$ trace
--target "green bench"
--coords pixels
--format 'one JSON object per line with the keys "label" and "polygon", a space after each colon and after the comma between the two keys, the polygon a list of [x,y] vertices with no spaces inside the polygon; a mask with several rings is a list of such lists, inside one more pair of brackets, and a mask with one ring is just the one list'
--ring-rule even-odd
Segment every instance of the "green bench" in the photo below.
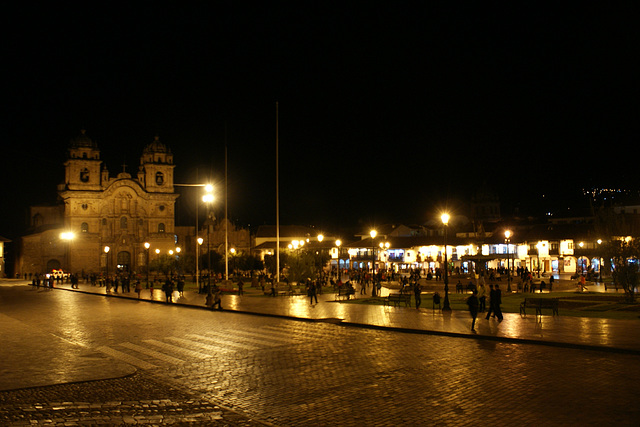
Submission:
{"label": "green bench", "polygon": [[537,316],[542,314],[542,309],[552,309],[552,315],[559,315],[558,310],[559,302],[559,298],[526,298],[520,305],[520,315],[526,315],[526,308],[534,308]]}

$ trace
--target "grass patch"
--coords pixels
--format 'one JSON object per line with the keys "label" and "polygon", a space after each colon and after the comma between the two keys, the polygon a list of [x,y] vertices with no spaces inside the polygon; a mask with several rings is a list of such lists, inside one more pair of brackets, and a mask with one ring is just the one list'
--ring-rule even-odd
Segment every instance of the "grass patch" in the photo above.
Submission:
{"label": "grass patch", "polygon": [[[520,313],[520,304],[526,297],[543,298],[560,298],[559,309],[559,315],[564,316],[619,319],[629,319],[640,320],[640,303],[630,304],[624,302],[624,296],[598,293],[586,293],[555,292],[551,293],[543,293],[527,294],[519,293],[507,294],[503,293],[501,309],[504,313]],[[471,294],[449,293],[449,299],[451,310],[468,310],[466,300]],[[384,304],[384,298],[377,298],[370,297],[351,300],[343,302],[350,304],[365,304],[380,305]],[[423,293],[421,308],[432,309],[432,293]],[[411,296],[411,307],[415,307],[415,298]],[[543,314],[551,314],[551,310],[543,310]]]}

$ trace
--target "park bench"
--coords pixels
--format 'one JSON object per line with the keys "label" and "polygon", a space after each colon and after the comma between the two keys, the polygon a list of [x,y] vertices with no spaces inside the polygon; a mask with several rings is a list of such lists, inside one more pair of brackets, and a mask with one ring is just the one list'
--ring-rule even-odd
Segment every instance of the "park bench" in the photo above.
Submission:
{"label": "park bench", "polygon": [[456,293],[463,293],[472,292],[477,289],[475,284],[473,283],[469,283],[466,285],[464,285],[460,283],[456,284]]}
{"label": "park bench", "polygon": [[536,316],[542,315],[542,309],[552,309],[552,315],[558,315],[559,298],[526,298],[520,305],[520,315],[526,315],[526,308],[535,308]]}
{"label": "park bench", "polygon": [[401,303],[404,303],[406,307],[410,306],[411,299],[411,295],[407,293],[394,293],[387,296],[383,302],[384,305],[391,305],[392,302],[394,306],[399,307]]}
{"label": "park bench", "polygon": [[307,295],[307,292],[306,287],[296,286],[294,286],[289,289],[289,295],[292,296],[296,296]]}
{"label": "park bench", "polygon": [[345,300],[349,300],[351,295],[355,295],[355,289],[344,286],[338,287],[335,298],[336,301]]}
{"label": "park bench", "polygon": [[[291,287],[289,286],[277,286],[275,289],[275,296],[283,296],[292,295]],[[265,288],[264,294],[270,296],[272,295],[272,291],[271,288]]]}

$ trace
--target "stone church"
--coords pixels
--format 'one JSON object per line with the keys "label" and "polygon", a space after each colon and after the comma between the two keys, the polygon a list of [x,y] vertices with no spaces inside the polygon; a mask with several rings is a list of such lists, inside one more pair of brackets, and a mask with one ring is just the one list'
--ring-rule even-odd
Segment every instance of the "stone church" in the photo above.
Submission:
{"label": "stone church", "polygon": [[99,146],[82,131],[78,137],[70,141],[66,160],[64,182],[58,186],[58,193],[61,203],[55,206],[34,206],[30,208],[30,232],[20,240],[16,270],[21,273],[46,273],[59,268],[72,273],[93,273],[122,271],[135,272],[145,272],[149,253],[166,253],[176,247],[175,204],[178,195],[174,190],[174,166],[172,152],[157,137],[143,149],[137,172],[134,176],[124,170],[113,177],[101,160]]}

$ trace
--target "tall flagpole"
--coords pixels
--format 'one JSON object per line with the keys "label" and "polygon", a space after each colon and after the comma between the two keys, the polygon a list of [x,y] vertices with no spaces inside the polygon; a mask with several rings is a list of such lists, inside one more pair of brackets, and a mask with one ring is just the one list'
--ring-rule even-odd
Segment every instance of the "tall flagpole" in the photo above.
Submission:
{"label": "tall flagpole", "polygon": [[277,101],[276,104],[276,284],[280,282],[280,262],[279,258],[280,236],[279,211],[279,114],[278,110],[279,106]]}
{"label": "tall flagpole", "polygon": [[[201,194],[197,193],[196,204],[195,239],[196,267],[196,285],[198,288],[198,293],[201,293],[201,289],[199,279],[200,272],[199,271],[199,260],[200,250],[198,241],[199,229],[198,220],[199,222],[198,215],[198,208],[200,201],[200,195]],[[199,179],[198,168],[196,168],[196,183],[199,183]],[[148,256],[148,249],[147,254]]]}
{"label": "tall flagpole", "polygon": [[228,242],[228,226],[229,222],[228,217],[228,179],[228,163],[227,154],[228,150],[227,137],[227,125],[225,121],[225,280],[229,281],[229,266],[228,257],[229,253]]}

